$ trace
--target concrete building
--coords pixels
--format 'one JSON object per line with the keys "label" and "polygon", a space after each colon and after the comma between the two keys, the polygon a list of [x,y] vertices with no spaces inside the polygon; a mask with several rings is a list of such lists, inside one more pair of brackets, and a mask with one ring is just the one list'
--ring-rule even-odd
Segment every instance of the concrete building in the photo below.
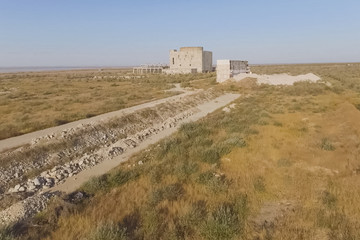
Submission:
{"label": "concrete building", "polygon": [[203,47],[182,47],[179,51],[175,50],[171,50],[170,53],[169,60],[170,64],[169,65],[169,69],[164,69],[163,72],[170,74],[180,74],[193,73],[197,73],[212,72],[212,52],[208,51],[203,51]]}
{"label": "concrete building", "polygon": [[223,82],[227,80],[232,77],[241,73],[250,73],[250,69],[248,63],[248,61],[232,60],[217,60],[216,72],[217,74],[217,82]]}

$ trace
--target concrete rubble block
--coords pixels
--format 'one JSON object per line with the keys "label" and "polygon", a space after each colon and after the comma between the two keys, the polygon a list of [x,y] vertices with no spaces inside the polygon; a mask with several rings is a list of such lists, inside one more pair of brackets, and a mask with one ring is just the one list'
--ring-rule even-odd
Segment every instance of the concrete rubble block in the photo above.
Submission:
{"label": "concrete rubble block", "polygon": [[35,186],[40,186],[44,184],[44,179],[39,177],[37,177],[32,181]]}
{"label": "concrete rubble block", "polygon": [[138,145],[137,144],[134,140],[130,139],[126,139],[125,141],[124,139],[124,143],[129,147],[134,148]]}
{"label": "concrete rubble block", "polygon": [[124,149],[120,147],[114,147],[109,151],[108,155],[111,156],[116,156],[122,154],[124,151]]}
{"label": "concrete rubble block", "polygon": [[32,191],[36,190],[36,186],[33,184],[28,184],[27,187],[27,191]]}
{"label": "concrete rubble block", "polygon": [[42,177],[46,177],[47,176],[49,172],[47,171],[45,171],[41,173],[40,176]]}
{"label": "concrete rubble block", "polygon": [[63,175],[61,174],[57,174],[55,177],[56,179],[61,180],[63,177]]}

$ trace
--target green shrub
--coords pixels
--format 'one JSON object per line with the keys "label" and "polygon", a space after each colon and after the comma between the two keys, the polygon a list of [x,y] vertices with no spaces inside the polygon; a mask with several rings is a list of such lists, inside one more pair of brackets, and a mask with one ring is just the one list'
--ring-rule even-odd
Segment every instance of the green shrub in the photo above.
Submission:
{"label": "green shrub", "polygon": [[147,209],[147,210],[142,218],[142,226],[140,230],[142,235],[143,235],[140,239],[161,239],[163,234],[164,234],[166,225],[167,225],[167,222],[163,221],[162,217],[158,210],[155,208],[150,208],[152,209]]}
{"label": "green shrub", "polygon": [[232,136],[234,137],[230,137],[223,141],[219,142],[216,146],[220,155],[221,156],[225,155],[231,152],[231,150],[235,147],[245,147],[246,145],[246,143],[244,139],[238,136]]}
{"label": "green shrub", "polygon": [[193,144],[194,146],[209,147],[213,144],[213,140],[212,140],[208,138],[196,138],[193,140]]}
{"label": "green shrub", "polygon": [[206,150],[201,153],[201,161],[211,164],[218,163],[220,162],[220,155],[217,151],[216,149],[211,148]]}
{"label": "green shrub", "polygon": [[187,215],[190,220],[193,224],[200,224],[202,220],[204,220],[208,214],[207,205],[206,201],[202,200],[199,200],[192,204],[192,207],[190,211]]}
{"label": "green shrub", "polygon": [[212,171],[207,171],[205,172],[200,174],[197,180],[198,182],[202,184],[206,184],[214,178],[214,173],[213,175]]}
{"label": "green shrub", "polygon": [[335,207],[337,200],[335,195],[327,191],[324,191],[321,196],[321,200],[323,204],[329,208]]}
{"label": "green shrub", "polygon": [[82,185],[80,189],[85,192],[89,194],[95,194],[100,191],[107,191],[109,188],[110,187],[109,176],[108,174],[104,174],[104,175],[98,177],[94,177]]}
{"label": "green shrub", "polygon": [[127,239],[126,233],[126,229],[122,229],[118,226],[112,223],[106,223],[99,226],[98,226],[90,236],[90,240],[123,240]]}
{"label": "green shrub", "polygon": [[140,212],[138,208],[137,208],[132,212],[130,213],[125,216],[124,217],[118,225],[120,229],[124,229],[125,231],[125,233],[128,239],[137,239],[136,236],[138,233],[138,229],[140,228],[141,224],[141,216]]}
{"label": "green shrub", "polygon": [[208,136],[211,132],[210,129],[206,128],[202,123],[192,122],[188,123],[186,123],[181,125],[179,131],[184,137],[188,139],[192,139],[196,137],[204,137]]}
{"label": "green shrub", "polygon": [[150,174],[150,179],[151,183],[155,184],[156,183],[160,183],[164,174],[164,172],[162,168],[160,167],[163,165],[159,164],[161,165],[157,165],[153,167],[152,168],[149,174]]}
{"label": "green shrub", "polygon": [[247,216],[247,197],[242,195],[237,197],[238,198],[231,202],[225,202],[221,204],[213,211],[211,215],[204,224],[202,231],[203,236],[207,239],[232,239],[236,236],[240,237],[240,236],[244,234],[245,220]]}
{"label": "green shrub", "polygon": [[178,183],[174,183],[167,186],[162,189],[162,194],[163,198],[168,200],[171,201],[175,201],[182,197],[185,193],[185,191],[182,185],[183,184]]}
{"label": "green shrub", "polygon": [[335,148],[329,140],[330,139],[324,138],[321,141],[320,148],[323,150],[330,151],[334,151],[335,149]]}
{"label": "green shrub", "polygon": [[191,209],[187,214],[177,219],[176,218],[174,232],[175,238],[173,239],[193,239],[193,237],[192,237],[201,224],[205,221],[208,213],[207,209],[207,205],[205,201],[203,200],[199,200],[192,204]]}
{"label": "green shrub", "polygon": [[188,180],[190,175],[198,171],[199,169],[199,167],[197,163],[196,162],[184,161],[185,162],[181,162],[176,165],[174,171],[175,175],[177,176],[180,181],[186,181]]}
{"label": "green shrub", "polygon": [[160,144],[158,153],[157,154],[157,159],[161,160],[163,158],[170,152],[174,152],[176,147],[177,149],[182,143],[182,142],[179,138],[175,137],[171,137],[173,138],[165,139],[162,144]]}
{"label": "green shrub", "polygon": [[181,183],[174,183],[158,189],[152,193],[150,200],[150,204],[152,205],[156,205],[165,199],[169,201],[175,201],[182,197],[185,193],[185,191]]}
{"label": "green shrub", "polygon": [[110,177],[110,181],[113,186],[117,186],[122,185],[129,181],[131,179],[132,175],[129,171],[118,170],[115,174]]}
{"label": "green shrub", "polygon": [[199,175],[197,179],[197,182],[201,184],[206,185],[209,189],[215,193],[217,193],[227,191],[230,183],[229,182],[225,177],[226,176],[218,176],[220,177],[215,176],[213,172],[211,171],[207,171],[200,174]]}

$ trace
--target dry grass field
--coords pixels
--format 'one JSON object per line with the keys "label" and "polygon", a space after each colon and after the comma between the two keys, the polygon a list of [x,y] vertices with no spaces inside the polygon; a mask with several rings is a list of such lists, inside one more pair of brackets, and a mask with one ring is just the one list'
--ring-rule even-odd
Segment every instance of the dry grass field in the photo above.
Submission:
{"label": "dry grass field", "polygon": [[150,74],[141,76],[133,75],[130,70],[122,69],[105,69],[101,71],[95,70],[81,70],[46,72],[20,73],[0,73],[0,139],[3,139],[81,119],[90,117],[104,113],[117,110],[153,100],[170,96],[178,93],[163,91],[173,87],[172,83],[183,83],[184,85],[191,80],[199,79],[202,80],[214,79],[214,74],[200,74],[184,76],[171,76]]}
{"label": "dry grass field", "polygon": [[[321,83],[298,83],[293,86],[275,86],[247,84],[230,82],[216,87],[220,89],[242,94],[230,112],[218,110],[200,121],[183,125],[177,133],[133,157],[127,162],[105,175],[91,180],[80,189],[87,197],[78,202],[69,200],[69,196],[54,199],[47,210],[28,221],[3,231],[0,235],[7,239],[229,239],[299,239],[338,240],[360,239],[360,131],[360,64],[345,64],[256,66],[251,69],[256,73],[284,73],[296,74],[312,72],[331,83],[331,87]],[[143,165],[135,164],[141,160]]]}

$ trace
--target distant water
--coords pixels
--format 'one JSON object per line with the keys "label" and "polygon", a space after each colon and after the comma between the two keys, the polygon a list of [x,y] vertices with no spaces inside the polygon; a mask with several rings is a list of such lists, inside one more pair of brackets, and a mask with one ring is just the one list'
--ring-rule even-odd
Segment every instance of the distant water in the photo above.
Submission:
{"label": "distant water", "polygon": [[56,71],[71,70],[90,69],[112,68],[127,68],[125,67],[106,67],[102,66],[100,67],[94,66],[90,66],[88,67],[0,67],[0,73],[5,73],[24,72],[31,72],[50,71]]}

